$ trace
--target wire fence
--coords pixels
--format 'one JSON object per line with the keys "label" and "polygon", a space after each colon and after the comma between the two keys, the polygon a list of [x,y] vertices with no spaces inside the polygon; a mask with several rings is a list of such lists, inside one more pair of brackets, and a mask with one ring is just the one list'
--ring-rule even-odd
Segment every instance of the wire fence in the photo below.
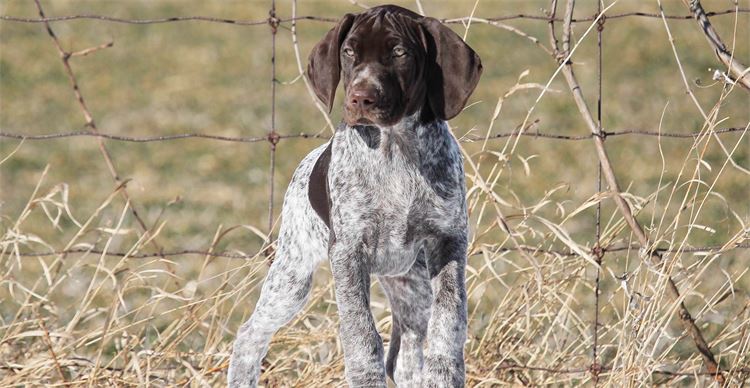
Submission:
{"label": "wire fence", "polygon": [[[31,23],[43,25],[59,55],[78,105],[85,120],[87,130],[49,133],[38,135],[0,131],[0,138],[28,141],[47,141],[85,137],[97,138],[101,155],[115,183],[121,186],[119,192],[130,204],[131,212],[144,234],[153,233],[154,228],[142,219],[114,160],[104,140],[131,143],[166,142],[188,139],[243,143],[266,143],[269,148],[270,167],[268,173],[268,231],[266,244],[270,244],[276,211],[274,207],[276,163],[277,154],[285,142],[329,138],[324,133],[279,132],[276,123],[277,108],[276,41],[278,28],[292,26],[300,22],[335,23],[338,18],[310,15],[286,17],[277,16],[276,1],[271,1],[267,18],[258,20],[221,18],[201,15],[142,19],[123,18],[93,14],[47,16],[39,0],[35,0],[40,17],[32,18],[2,15],[0,21],[7,23]],[[229,24],[240,27],[268,28],[271,45],[269,82],[271,111],[267,135],[255,137],[223,136],[193,131],[167,135],[145,136],[131,136],[108,134],[100,131],[83,95],[75,71],[69,61],[72,57],[92,54],[96,51],[110,47],[111,43],[74,52],[64,50],[53,28],[56,24],[82,19],[103,22],[138,25],[197,22]],[[602,121],[602,112],[605,107],[601,90],[607,72],[602,65],[603,31],[615,19],[638,18],[705,22],[708,17],[750,13],[750,8],[737,7],[705,13],[698,1],[691,1],[691,13],[675,14],[636,12],[608,14],[599,7],[595,16],[572,18],[574,1],[568,1],[565,17],[558,17],[556,0],[552,0],[549,13],[545,15],[512,14],[483,18],[473,16],[441,19],[446,24],[488,23],[495,24],[511,20],[524,19],[548,23],[550,30],[550,43],[545,48],[559,65],[558,70],[563,72],[574,96],[582,93],[571,67],[570,27],[576,23],[590,23],[597,31],[597,111],[591,115],[581,95],[576,101],[591,134],[576,136],[539,130],[537,121],[513,130],[481,136],[467,135],[458,140],[464,143],[480,142],[506,138],[528,137],[559,141],[594,141],[598,151],[599,162],[596,166],[596,192],[601,194],[604,185],[608,186],[624,218],[638,238],[636,244],[602,246],[602,219],[601,202],[597,204],[594,240],[596,244],[590,253],[598,264],[594,291],[596,317],[591,325],[593,343],[589,368],[553,368],[505,363],[496,367],[500,370],[535,370],[555,374],[572,374],[589,373],[597,384],[600,374],[612,372],[612,368],[600,364],[599,334],[600,278],[604,254],[623,251],[640,251],[658,262],[664,253],[716,253],[740,249],[750,249],[750,242],[735,240],[720,245],[681,247],[662,247],[654,245],[633,215],[629,205],[623,200],[605,150],[605,142],[609,137],[640,136],[690,140],[727,134],[746,134],[749,127],[708,128],[696,133],[666,132],[645,128],[609,129]],[[245,259],[255,257],[244,253],[185,249],[166,252],[154,237],[150,242],[154,252],[139,253],[110,251],[92,247],[30,252],[14,252],[19,257],[37,257],[83,253],[134,259],[188,255]],[[708,375],[723,385],[730,371],[719,366],[699,329],[684,304],[680,303],[678,315],[696,348],[702,355],[707,372],[655,370],[655,373],[678,376]],[[580,252],[569,250],[551,250],[522,245],[498,248],[502,251],[520,251],[565,256],[578,256]],[[722,75],[729,82],[741,80],[747,76],[734,74],[730,70]],[[562,48],[555,32],[555,23],[563,23]],[[702,24],[705,34],[711,32]],[[739,372],[750,373],[745,367]]]}

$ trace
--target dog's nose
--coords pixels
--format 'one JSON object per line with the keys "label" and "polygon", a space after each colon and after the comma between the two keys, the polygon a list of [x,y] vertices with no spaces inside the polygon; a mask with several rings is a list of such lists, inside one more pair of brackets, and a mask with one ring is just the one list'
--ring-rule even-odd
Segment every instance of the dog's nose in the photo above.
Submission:
{"label": "dog's nose", "polygon": [[375,104],[377,97],[376,91],[372,88],[357,88],[350,93],[349,99],[349,103],[351,107],[362,109],[367,109],[372,108]]}

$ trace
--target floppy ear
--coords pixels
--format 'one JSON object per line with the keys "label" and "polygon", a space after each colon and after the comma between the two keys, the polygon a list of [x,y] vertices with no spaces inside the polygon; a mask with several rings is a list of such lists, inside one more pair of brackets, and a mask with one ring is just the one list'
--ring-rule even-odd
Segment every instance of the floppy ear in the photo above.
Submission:
{"label": "floppy ear", "polygon": [[325,36],[313,49],[309,57],[309,63],[307,69],[307,75],[317,96],[328,109],[329,113],[331,112],[337,86],[340,78],[340,46],[352,26],[354,18],[354,14],[346,14],[336,26],[328,32]]}
{"label": "floppy ear", "polygon": [[477,84],[482,72],[482,65],[479,56],[457,34],[434,18],[425,17],[420,21],[426,33],[427,56],[426,69],[428,102],[435,115],[442,119],[449,120],[460,113]]}

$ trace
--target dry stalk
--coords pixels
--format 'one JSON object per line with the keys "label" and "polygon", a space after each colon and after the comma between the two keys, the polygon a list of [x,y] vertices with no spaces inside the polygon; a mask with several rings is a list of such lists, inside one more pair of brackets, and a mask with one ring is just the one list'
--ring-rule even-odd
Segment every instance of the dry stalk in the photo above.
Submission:
{"label": "dry stalk", "polygon": [[504,30],[508,31],[528,40],[548,54],[552,55],[552,53],[548,47],[541,43],[539,39],[523,31],[516,27],[498,21],[472,16],[448,19],[442,21],[447,24],[460,23],[467,26],[467,29],[473,23],[487,24],[498,28]]}
{"label": "dry stalk", "polygon": [[66,384],[63,385],[68,386],[67,382],[68,382],[67,378],[60,364],[52,342],[50,338],[49,333],[44,323],[44,320],[41,316],[38,318],[39,326],[43,332],[44,341],[46,345],[54,363],[56,369],[60,376],[61,380]]}
{"label": "dry stalk", "polygon": [[315,94],[304,70],[300,53],[297,35],[297,24],[296,22],[297,0],[292,0],[292,18],[291,33],[296,62],[299,74],[302,78],[309,95],[318,110],[324,118],[332,135],[335,132],[335,127],[331,121],[328,111],[318,99]]}

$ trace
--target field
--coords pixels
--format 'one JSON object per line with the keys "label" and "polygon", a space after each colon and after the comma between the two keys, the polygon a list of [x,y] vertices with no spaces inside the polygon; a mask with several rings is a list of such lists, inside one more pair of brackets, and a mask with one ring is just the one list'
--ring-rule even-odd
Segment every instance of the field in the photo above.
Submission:
{"label": "field", "polygon": [[[271,1],[50,1],[40,2],[46,16],[103,15],[117,20],[93,17],[49,21],[50,36],[34,1],[0,2],[0,257],[0,386],[88,385],[99,386],[223,386],[235,331],[251,313],[269,263],[285,188],[299,160],[333,133],[329,124],[340,121],[341,91],[329,117],[319,111],[301,75],[311,49],[340,16],[378,3],[370,1],[278,1],[274,11],[280,23],[268,23]],[[485,72],[467,108],[450,124],[464,151],[471,227],[467,284],[469,291],[469,340],[466,345],[467,385],[741,386],[750,382],[750,90],[714,75],[727,72],[684,1],[603,1],[599,19],[596,2],[579,2],[573,12],[570,66],[556,60],[550,37],[549,1],[424,1],[394,2],[448,22],[481,56]],[[345,386],[333,284],[326,263],[317,272],[311,299],[304,312],[274,337],[261,379],[264,386]],[[750,65],[750,1],[704,3],[713,27],[739,63]],[[389,341],[391,317],[380,286],[373,282],[372,310],[385,344]],[[559,0],[554,27],[563,60],[566,1]],[[605,147],[613,176],[599,169],[598,139]],[[592,136],[600,118],[605,137]],[[589,126],[580,104],[591,110]]]}

